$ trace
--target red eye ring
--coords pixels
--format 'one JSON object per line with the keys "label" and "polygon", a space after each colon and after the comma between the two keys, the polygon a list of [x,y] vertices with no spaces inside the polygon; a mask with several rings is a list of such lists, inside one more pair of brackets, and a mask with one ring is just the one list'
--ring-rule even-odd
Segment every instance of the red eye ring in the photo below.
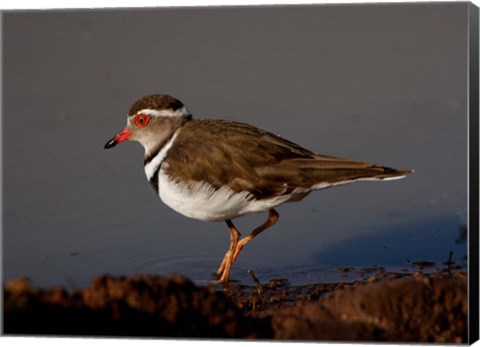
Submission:
{"label": "red eye ring", "polygon": [[145,127],[149,122],[150,118],[148,115],[140,114],[136,116],[135,115],[134,122],[138,127]]}

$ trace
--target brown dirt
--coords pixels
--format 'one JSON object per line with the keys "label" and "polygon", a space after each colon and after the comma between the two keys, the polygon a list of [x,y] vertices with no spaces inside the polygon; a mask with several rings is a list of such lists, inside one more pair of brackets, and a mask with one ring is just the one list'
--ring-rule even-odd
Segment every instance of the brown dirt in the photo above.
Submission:
{"label": "brown dirt", "polygon": [[88,288],[68,292],[62,288],[39,289],[34,287],[25,279],[12,280],[4,286],[4,333],[24,335],[73,335],[236,338],[294,340],[434,342],[467,343],[467,279],[463,270],[452,273],[450,269],[430,274],[374,272],[371,268],[362,272],[371,275],[368,279],[349,283],[334,283],[293,286],[281,278],[261,285],[257,280],[253,286],[235,285],[198,287],[182,276],[161,277],[146,275],[136,275],[125,278],[117,278],[106,275],[96,277]]}

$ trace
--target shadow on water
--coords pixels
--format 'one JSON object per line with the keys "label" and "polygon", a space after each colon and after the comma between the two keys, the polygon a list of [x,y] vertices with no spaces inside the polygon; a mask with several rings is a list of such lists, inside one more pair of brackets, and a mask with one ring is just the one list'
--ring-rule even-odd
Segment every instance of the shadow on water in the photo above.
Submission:
{"label": "shadow on water", "polygon": [[[386,271],[397,272],[416,272],[419,268],[414,265],[419,262],[433,263],[431,270],[444,266],[444,262],[449,259],[449,253],[453,252],[452,260],[458,264],[466,264],[467,242],[462,236],[465,232],[465,226],[460,223],[458,215],[453,214],[435,218],[418,220],[414,222],[401,224],[388,224],[370,227],[369,232],[342,240],[313,253],[311,257],[300,259],[294,263],[272,260],[272,262],[243,262],[241,258],[232,269],[232,283],[253,284],[248,272],[252,266],[255,273],[262,282],[278,278],[286,279],[292,285],[349,281],[354,281],[360,278],[356,272],[362,268],[379,267]],[[212,273],[217,267],[221,258],[207,254],[178,254],[174,256],[166,256],[157,251],[147,252],[143,251],[109,264],[106,272],[115,275],[142,273],[161,275],[180,273],[190,278],[197,284],[207,284],[214,280]],[[357,269],[348,273],[341,270],[343,267]]]}
{"label": "shadow on water", "polygon": [[408,266],[417,261],[431,261],[439,264],[448,259],[449,251],[453,252],[453,261],[466,264],[467,246],[464,238],[462,242],[462,234],[465,229],[464,225],[459,223],[458,215],[447,215],[432,219],[419,220],[413,223],[372,228],[371,232],[345,240],[315,254],[313,258],[316,263],[338,266],[370,266],[374,265],[385,266]]}

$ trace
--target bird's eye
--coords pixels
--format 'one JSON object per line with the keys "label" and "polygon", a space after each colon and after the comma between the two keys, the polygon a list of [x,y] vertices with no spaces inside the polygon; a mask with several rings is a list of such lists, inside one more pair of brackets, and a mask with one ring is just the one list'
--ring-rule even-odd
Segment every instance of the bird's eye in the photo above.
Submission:
{"label": "bird's eye", "polygon": [[149,123],[150,117],[146,115],[142,114],[138,115],[134,118],[134,123],[139,127],[144,127]]}

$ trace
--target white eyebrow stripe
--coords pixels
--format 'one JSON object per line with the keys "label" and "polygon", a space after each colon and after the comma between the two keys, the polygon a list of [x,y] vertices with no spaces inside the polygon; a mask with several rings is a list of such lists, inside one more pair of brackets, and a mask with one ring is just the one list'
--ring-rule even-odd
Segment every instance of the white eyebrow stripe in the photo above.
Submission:
{"label": "white eyebrow stripe", "polygon": [[189,110],[185,107],[185,106],[181,108],[176,110],[168,109],[161,110],[147,109],[143,109],[138,112],[134,115],[143,114],[155,117],[183,117],[190,116],[191,114]]}

